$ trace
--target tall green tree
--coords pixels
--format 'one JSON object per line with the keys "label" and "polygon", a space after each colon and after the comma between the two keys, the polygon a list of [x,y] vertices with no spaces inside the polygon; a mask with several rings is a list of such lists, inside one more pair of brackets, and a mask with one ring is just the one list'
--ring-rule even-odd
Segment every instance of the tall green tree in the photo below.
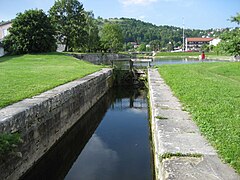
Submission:
{"label": "tall green tree", "polygon": [[120,51],[123,47],[123,36],[122,31],[119,25],[118,24],[110,23],[105,23],[103,27],[100,34],[100,38],[101,44],[104,50],[106,50],[112,52],[116,52]]}
{"label": "tall green tree", "polygon": [[87,37],[87,33],[85,29],[86,25],[86,18],[83,6],[78,0],[56,0],[54,4],[51,8],[49,12],[51,20],[51,21],[54,25],[56,29],[58,40],[59,43],[65,44],[65,51],[72,51],[74,50],[83,48],[85,46]]}
{"label": "tall green tree", "polygon": [[96,20],[95,21],[93,12],[85,12],[86,18],[86,25],[85,29],[87,33],[86,50],[89,52],[95,52],[99,49],[100,43],[99,31],[98,28]]}
{"label": "tall green tree", "polygon": [[43,11],[44,10],[39,10],[35,9],[37,10],[30,10],[26,11],[23,13],[19,13],[12,23],[12,27],[9,30],[9,35],[3,40],[4,49],[11,54],[19,54],[32,53],[47,52],[56,50],[56,42],[54,37],[55,31],[53,26],[51,25],[50,20],[47,16]]}

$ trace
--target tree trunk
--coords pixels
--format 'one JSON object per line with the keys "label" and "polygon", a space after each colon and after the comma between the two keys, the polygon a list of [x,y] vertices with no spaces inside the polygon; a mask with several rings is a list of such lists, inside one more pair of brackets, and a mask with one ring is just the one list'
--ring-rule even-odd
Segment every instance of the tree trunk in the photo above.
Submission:
{"label": "tree trunk", "polygon": [[69,45],[68,40],[67,38],[65,46],[65,50],[63,51],[68,51],[68,45],[69,47],[68,43]]}

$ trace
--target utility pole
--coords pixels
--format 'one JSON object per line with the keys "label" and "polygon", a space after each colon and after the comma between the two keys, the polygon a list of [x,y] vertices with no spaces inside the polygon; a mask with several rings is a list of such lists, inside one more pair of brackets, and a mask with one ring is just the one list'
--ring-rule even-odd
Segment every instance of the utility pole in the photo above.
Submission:
{"label": "utility pole", "polygon": [[184,17],[182,18],[183,22],[183,38],[182,36],[183,40],[182,51],[185,51],[185,41],[184,28]]}

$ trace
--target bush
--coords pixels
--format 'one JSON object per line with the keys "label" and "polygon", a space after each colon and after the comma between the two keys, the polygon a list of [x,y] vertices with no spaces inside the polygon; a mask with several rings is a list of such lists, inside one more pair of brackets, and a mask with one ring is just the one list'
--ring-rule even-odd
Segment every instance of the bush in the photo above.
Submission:
{"label": "bush", "polygon": [[11,134],[3,133],[5,134],[0,134],[0,157],[1,157],[13,151],[17,145],[21,142],[21,139],[19,134]]}
{"label": "bush", "polygon": [[24,12],[23,15],[21,12],[13,21],[12,26],[9,30],[10,34],[4,39],[3,44],[4,48],[8,53],[13,54],[37,53],[44,52],[48,52],[56,50],[56,41],[54,37],[55,31],[53,27],[50,22],[50,20],[47,16],[42,10],[36,10],[38,9],[34,10],[29,10]]}

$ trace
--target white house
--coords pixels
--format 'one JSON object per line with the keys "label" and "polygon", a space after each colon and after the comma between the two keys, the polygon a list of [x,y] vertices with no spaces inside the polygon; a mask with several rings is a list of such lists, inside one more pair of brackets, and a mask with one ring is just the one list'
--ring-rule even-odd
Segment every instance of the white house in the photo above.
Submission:
{"label": "white house", "polygon": [[185,41],[185,51],[200,51],[202,46],[206,44],[209,45],[217,46],[216,45],[222,40],[218,38],[214,39],[215,38],[206,38],[194,37],[192,38],[186,38]]}
{"label": "white house", "polygon": [[217,44],[222,40],[218,38],[215,38],[217,39],[212,39],[214,40],[210,41],[210,45],[217,46]]}
{"label": "white house", "polygon": [[0,57],[4,55],[4,50],[1,44],[1,41],[0,43]]}
{"label": "white house", "polygon": [[197,51],[201,50],[201,46],[205,45],[203,44],[208,44],[208,46],[211,40],[212,42],[213,38],[204,38],[194,37],[192,38],[186,38],[185,41],[185,51]]}
{"label": "white house", "polygon": [[9,31],[7,30],[11,27],[12,23],[11,21],[7,21],[9,22],[4,22],[0,23],[0,42],[7,34],[8,36]]}
{"label": "white house", "polygon": [[11,26],[12,22],[10,21],[6,22],[4,22],[0,23],[0,57],[4,55],[4,50],[2,46],[2,43],[1,43],[4,37],[8,35],[9,31],[8,30]]}

